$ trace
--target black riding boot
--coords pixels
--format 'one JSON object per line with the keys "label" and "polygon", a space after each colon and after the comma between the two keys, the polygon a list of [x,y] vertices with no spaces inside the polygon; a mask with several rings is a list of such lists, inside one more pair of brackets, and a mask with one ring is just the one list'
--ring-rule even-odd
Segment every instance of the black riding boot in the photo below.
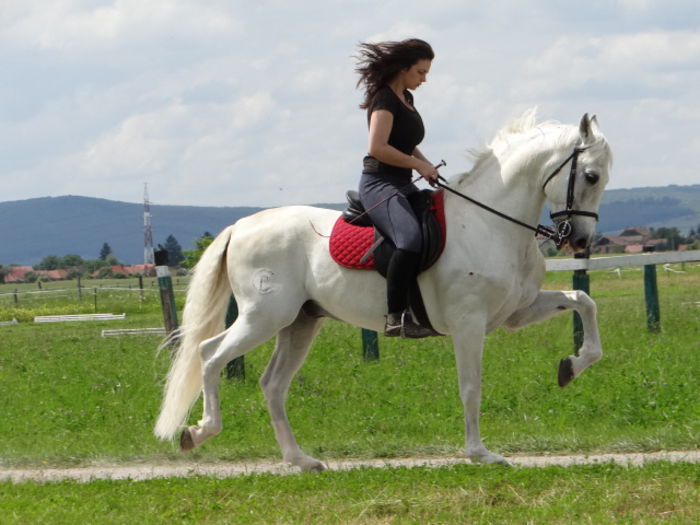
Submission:
{"label": "black riding boot", "polygon": [[412,318],[411,314],[407,309],[399,313],[389,313],[386,318],[386,322],[384,331],[384,335],[389,337],[416,338],[423,338],[435,336],[441,336],[442,334],[414,322]]}
{"label": "black riding boot", "polygon": [[389,313],[386,320],[384,335],[389,337],[420,338],[440,335],[432,330],[414,322],[408,308],[407,294],[410,283],[415,279],[418,272],[419,255],[405,250],[396,250],[392,256],[387,269],[387,292]]}

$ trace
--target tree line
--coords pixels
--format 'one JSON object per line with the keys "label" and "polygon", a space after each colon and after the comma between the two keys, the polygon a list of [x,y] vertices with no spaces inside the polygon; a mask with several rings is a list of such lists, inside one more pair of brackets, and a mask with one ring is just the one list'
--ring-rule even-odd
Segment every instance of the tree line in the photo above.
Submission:
{"label": "tree line", "polygon": [[[110,267],[123,264],[113,252],[109,244],[105,242],[101,248],[97,259],[84,259],[78,255],[71,254],[61,257],[54,255],[45,256],[39,264],[32,266],[36,270],[49,270],[64,269],[68,270],[68,280],[84,275],[94,275],[98,278],[119,277],[121,274],[114,274]],[[214,238],[210,232],[205,232],[200,238],[195,240],[195,248],[191,250],[183,250],[176,238],[171,233],[166,239],[164,244],[158,246],[168,251],[168,265],[173,268],[180,268],[191,269],[195,266],[205,249],[210,245]],[[664,243],[657,246],[658,251],[675,250],[681,245],[687,245],[689,249],[700,249],[700,224],[695,228],[691,228],[688,235],[683,235],[678,228],[674,227],[651,228],[652,238],[657,239],[664,239]],[[0,282],[3,282],[5,276],[11,271],[11,267],[0,265]],[[28,281],[35,277],[30,275]],[[556,255],[556,252],[548,255]]]}
{"label": "tree line", "polygon": [[[112,267],[125,265],[113,251],[108,242],[104,242],[99,251],[99,256],[94,259],[86,259],[76,254],[69,254],[64,256],[48,255],[31,268],[38,271],[66,269],[68,273],[67,279],[73,279],[85,275],[99,278],[126,277],[122,274],[113,272]],[[191,250],[183,250],[176,238],[171,234],[166,238],[163,244],[158,247],[168,251],[168,265],[173,268],[193,268],[206,247],[212,242],[213,238],[210,232],[205,232],[199,239],[195,240],[195,248]],[[12,271],[12,266],[6,266],[0,265],[0,283],[4,282],[4,277]],[[25,276],[25,281],[33,282],[40,278],[39,274],[28,272]]]}
{"label": "tree line", "polygon": [[697,228],[690,228],[688,235],[684,235],[675,227],[670,227],[650,228],[653,239],[664,239],[665,242],[656,247],[661,251],[672,251],[677,250],[680,245],[687,245],[689,249],[700,249],[700,223]]}

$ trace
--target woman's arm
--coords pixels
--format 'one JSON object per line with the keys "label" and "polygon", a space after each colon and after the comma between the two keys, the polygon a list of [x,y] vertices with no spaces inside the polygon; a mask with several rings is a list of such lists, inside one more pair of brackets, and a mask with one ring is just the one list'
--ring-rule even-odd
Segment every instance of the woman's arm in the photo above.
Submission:
{"label": "woman's arm", "polygon": [[433,165],[432,164],[422,153],[419,149],[418,147],[415,147],[412,154],[415,157],[428,163],[429,164]]}
{"label": "woman's arm", "polygon": [[430,181],[437,179],[438,172],[423,155],[418,148],[415,148],[412,155],[405,154],[387,143],[390,135],[393,123],[393,116],[391,112],[387,110],[377,110],[372,112],[370,119],[369,132],[369,140],[368,153],[381,162],[389,165],[416,170],[421,176]]}

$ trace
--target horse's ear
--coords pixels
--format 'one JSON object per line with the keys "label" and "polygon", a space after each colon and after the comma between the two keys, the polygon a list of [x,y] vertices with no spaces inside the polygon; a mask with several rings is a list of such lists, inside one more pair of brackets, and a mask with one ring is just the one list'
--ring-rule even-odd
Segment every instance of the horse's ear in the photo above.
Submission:
{"label": "horse's ear", "polygon": [[591,135],[591,121],[589,118],[588,113],[585,113],[582,118],[580,124],[579,129],[581,138],[584,143],[587,142]]}
{"label": "horse's ear", "polygon": [[596,115],[593,115],[590,120],[591,128],[591,130],[595,136],[600,134],[600,127]]}

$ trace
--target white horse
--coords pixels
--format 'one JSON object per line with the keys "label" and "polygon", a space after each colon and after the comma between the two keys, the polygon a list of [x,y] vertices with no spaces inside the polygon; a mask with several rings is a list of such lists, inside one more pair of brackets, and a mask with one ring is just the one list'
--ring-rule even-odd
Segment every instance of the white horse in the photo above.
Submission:
{"label": "white horse", "polygon": [[[330,258],[327,235],[340,214],[336,211],[303,206],[290,206],[258,212],[225,229],[206,250],[196,268],[188,290],[178,351],[170,370],[155,433],[160,439],[172,439],[186,420],[193,404],[203,390],[203,415],[198,424],[182,429],[180,444],[183,451],[197,446],[222,431],[218,383],[224,365],[277,335],[276,349],[260,381],[284,460],[305,470],[324,470],[324,463],[305,454],[296,442],[286,414],[286,397],[292,378],[303,363],[325,317],[332,317],[370,330],[383,331],[386,310],[385,281],[377,272],[342,268]],[[437,331],[452,335],[466,425],[466,454],[473,462],[504,463],[506,459],[486,449],[479,436],[482,349],[485,335],[501,325],[512,330],[546,319],[565,310],[576,310],[583,320],[584,340],[578,353],[560,361],[560,382],[562,386],[602,356],[596,320],[596,306],[586,293],[579,291],[539,291],[546,267],[533,232],[447,192],[445,199],[447,242],[441,258],[418,278],[430,320]],[[528,224],[537,223],[547,198],[553,211],[562,211],[555,222],[569,230],[568,245],[577,252],[588,247],[595,232],[597,211],[608,176],[612,153],[594,118],[585,115],[578,126],[536,122],[533,109],[501,130],[470,172],[452,178],[449,186]],[[238,304],[238,319],[224,330],[225,312],[232,292]]]}

